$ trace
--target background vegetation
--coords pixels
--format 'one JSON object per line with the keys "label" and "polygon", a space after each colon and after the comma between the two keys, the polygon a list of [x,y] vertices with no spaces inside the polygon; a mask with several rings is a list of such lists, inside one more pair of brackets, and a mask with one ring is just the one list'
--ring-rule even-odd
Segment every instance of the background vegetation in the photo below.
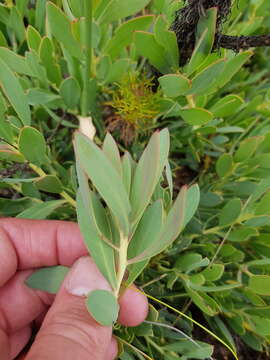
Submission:
{"label": "background vegetation", "polygon": [[[198,183],[201,190],[201,199],[198,212],[175,244],[161,255],[154,258],[140,277],[138,284],[147,293],[185,313],[210,329],[239,354],[240,359],[267,359],[270,336],[270,190],[270,132],[269,49],[265,47],[240,50],[244,38],[239,38],[239,53],[219,46],[217,30],[231,37],[268,34],[270,30],[270,5],[268,0],[254,0],[224,1],[228,6],[226,17],[221,19],[221,7],[205,7],[204,1],[190,2],[175,0],[94,0],[87,10],[83,0],[46,1],[42,0],[0,1],[0,216],[8,216],[41,219],[47,218],[76,221],[75,196],[77,186],[72,145],[73,130],[83,125],[91,130],[91,115],[96,131],[95,141],[100,144],[108,130],[113,133],[122,151],[128,149],[137,159],[154,129],[169,128],[171,136],[170,164],[173,172],[175,190],[184,184]],[[230,358],[230,352],[189,321],[153,301],[148,323],[131,329],[117,327],[116,331],[123,345],[122,360],[149,358],[162,360],[187,359]],[[190,4],[199,13],[194,32],[185,33],[189,41],[182,45],[175,23],[176,11]],[[127,346],[123,342],[131,342],[133,347]],[[177,35],[172,30],[172,23]]]}

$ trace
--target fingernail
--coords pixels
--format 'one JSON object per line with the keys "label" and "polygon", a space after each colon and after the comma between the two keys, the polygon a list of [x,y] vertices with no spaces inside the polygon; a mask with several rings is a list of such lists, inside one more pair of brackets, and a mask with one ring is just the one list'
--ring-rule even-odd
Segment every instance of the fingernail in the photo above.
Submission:
{"label": "fingernail", "polygon": [[106,290],[111,290],[110,286],[104,278],[90,257],[83,257],[76,261],[65,280],[65,288],[67,292],[73,295],[81,297],[86,297],[91,291],[99,289]]}

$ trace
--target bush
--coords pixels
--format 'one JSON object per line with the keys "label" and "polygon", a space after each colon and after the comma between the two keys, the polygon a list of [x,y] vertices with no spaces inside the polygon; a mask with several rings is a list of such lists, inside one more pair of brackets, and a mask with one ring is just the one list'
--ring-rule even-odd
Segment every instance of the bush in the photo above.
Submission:
{"label": "bush", "polygon": [[[124,349],[119,359],[125,360],[143,358],[142,352],[159,359],[203,359],[211,357],[214,350],[212,345],[197,340],[205,340],[205,333],[198,333],[191,318],[208,328],[234,351],[241,350],[243,343],[255,351],[266,352],[270,337],[270,275],[270,191],[269,61],[268,47],[253,50],[245,49],[243,38],[230,47],[225,41],[236,41],[235,35],[244,35],[249,43],[269,32],[269,5],[267,0],[225,2],[229,9],[208,6],[212,1],[197,2],[202,6],[194,26],[185,33],[189,41],[183,42],[179,36],[186,28],[185,19],[181,15],[193,14],[188,7],[192,2],[164,0],[119,0],[90,2],[70,0],[61,1],[21,0],[15,5],[11,0],[0,3],[0,159],[1,163],[0,200],[0,215],[22,218],[76,220],[76,202],[77,182],[72,139],[74,130],[79,128],[88,136],[95,136],[96,145],[102,143],[108,130],[112,132],[121,152],[129,151],[137,161],[155,129],[169,128],[171,138],[170,165],[166,169],[172,168],[175,192],[183,185],[198,183],[201,191],[201,198],[197,212],[173,245],[152,259],[136,281],[151,296],[187,314],[188,318],[165,309],[154,301],[147,322],[136,328],[128,329],[114,326]],[[157,191],[171,186],[171,182],[163,178]],[[229,39],[216,34],[217,30],[227,35]],[[238,49],[238,53],[218,45]],[[133,349],[126,343],[132,341]],[[206,339],[213,344],[213,338]]]}

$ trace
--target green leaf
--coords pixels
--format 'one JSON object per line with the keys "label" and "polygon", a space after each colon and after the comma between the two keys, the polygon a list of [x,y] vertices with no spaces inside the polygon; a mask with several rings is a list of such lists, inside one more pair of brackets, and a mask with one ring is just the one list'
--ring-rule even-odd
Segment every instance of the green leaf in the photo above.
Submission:
{"label": "green leaf", "polygon": [[70,55],[79,59],[81,58],[81,49],[79,44],[73,36],[71,29],[71,23],[63,12],[55,5],[51,2],[47,2],[47,9],[48,21],[50,29],[54,37],[63,45]]}
{"label": "green leaf", "polygon": [[31,76],[33,75],[31,70],[29,67],[26,63],[25,58],[8,49],[4,47],[0,47],[0,57],[13,72],[16,72],[22,74]]}
{"label": "green leaf", "polygon": [[128,70],[130,67],[130,59],[126,58],[122,58],[116,61],[111,65],[106,77],[104,80],[104,84],[107,84],[121,81],[121,79],[125,76],[128,71]]}
{"label": "green leaf", "polygon": [[242,227],[240,228],[235,230],[230,233],[228,237],[228,240],[235,242],[243,242],[248,240],[252,237],[254,236],[258,236],[259,234],[257,230],[253,228],[247,227]]}
{"label": "green leaf", "polygon": [[197,292],[189,288],[187,290],[188,295],[192,298],[191,299],[195,305],[199,307],[204,313],[210,316],[212,316],[216,315],[219,311],[219,306],[216,301],[205,293]]}
{"label": "green leaf", "polygon": [[[89,139],[78,132],[75,135],[75,151],[80,166],[88,176],[116,218],[119,225],[125,235],[127,235],[129,231],[129,223],[128,218],[130,211],[130,203],[121,178],[104,153]],[[115,189],[112,192],[111,189]]]}
{"label": "green leaf", "polygon": [[105,9],[97,19],[99,24],[105,24],[110,23],[135,14],[139,12],[144,8],[147,6],[150,1],[151,0],[139,0],[133,1],[119,0],[115,0],[113,1],[109,1],[106,5]]}
{"label": "green leaf", "polygon": [[227,175],[231,174],[231,173],[233,169],[233,159],[231,155],[229,154],[224,154],[220,156],[216,164],[216,171],[219,177],[222,178]]}
{"label": "green leaf", "polygon": [[201,272],[201,274],[205,277],[206,281],[210,281],[210,282],[219,280],[222,276],[224,272],[224,265],[222,264],[214,264],[210,267],[207,267],[206,269]]}
{"label": "green leaf", "polygon": [[103,275],[108,281],[111,284],[112,288],[116,288],[117,281],[116,277],[114,255],[114,250],[103,240],[102,236],[109,235],[106,233],[103,235],[102,230],[104,231],[104,220],[106,223],[106,219],[103,211],[103,219],[96,218],[101,212],[101,208],[97,209],[98,205],[95,200],[95,207],[96,211],[94,213],[93,195],[88,188],[88,185],[86,181],[86,189],[83,185],[82,181],[79,182],[81,187],[78,191],[77,198],[77,214],[79,226],[84,239],[84,241],[92,257]]}
{"label": "green leaf", "polygon": [[179,67],[179,49],[177,40],[176,35],[173,31],[168,30],[169,26],[165,20],[163,16],[158,16],[157,20],[155,24],[154,29],[155,38],[158,44],[162,46],[166,51],[166,56],[171,67],[174,71],[178,69]]}
{"label": "green leaf", "polygon": [[108,131],[107,133],[104,140],[103,146],[102,148],[104,153],[107,157],[109,161],[110,161],[112,165],[122,178],[122,165],[120,155],[117,144],[116,143],[114,139]]}
{"label": "green leaf", "polygon": [[180,271],[186,273],[188,273],[192,271],[201,267],[206,266],[209,264],[209,260],[207,258],[203,258],[200,254],[196,253],[188,253],[179,257],[179,258],[174,265],[174,269],[175,268]]}
{"label": "green leaf", "polygon": [[217,83],[216,84],[218,88],[220,88],[227,84],[233,77],[250,58],[253,54],[253,52],[251,51],[244,51],[238,54],[232,53],[231,58],[227,61],[223,70],[219,75],[217,79]]}
{"label": "green leaf", "polygon": [[163,219],[163,206],[161,200],[157,200],[157,201],[150,205],[145,211],[143,215],[131,240],[128,250],[128,258],[130,259],[136,257],[142,253],[158,241],[162,227]]}
{"label": "green leaf", "polygon": [[90,313],[95,320],[100,324],[104,326],[112,326],[116,321],[118,317],[119,310],[119,306],[115,297],[111,292],[104,290],[95,290],[90,293],[87,298],[86,303],[87,308]]}
{"label": "green leaf", "polygon": [[59,95],[55,94],[56,93],[49,92],[43,89],[39,88],[31,88],[27,90],[27,94],[28,102],[30,105],[45,105],[56,100],[60,99]]}
{"label": "green leaf", "polygon": [[60,288],[70,268],[63,266],[54,266],[40,269],[36,271],[31,275],[27,279],[25,282],[28,286],[34,289],[45,291],[49,293],[56,294]]}
{"label": "green leaf", "polygon": [[76,108],[79,104],[80,102],[81,90],[78,82],[75,78],[71,77],[64,79],[61,84],[59,89],[61,97],[63,98],[64,102],[68,109],[72,109]]}
{"label": "green leaf", "polygon": [[25,29],[23,19],[21,15],[16,6],[12,6],[10,10],[9,22],[8,23],[9,26],[12,31],[14,31],[15,35],[19,42],[20,43],[22,43],[24,41],[25,37]]}
{"label": "green leaf", "polygon": [[244,100],[240,97],[238,95],[230,94],[217,101],[210,109],[210,110],[214,115],[216,117],[226,117],[235,114],[243,104]]}
{"label": "green leaf", "polygon": [[260,201],[256,206],[255,211],[255,215],[270,215],[270,191],[264,195]]}
{"label": "green leaf", "polygon": [[203,95],[209,91],[212,87],[212,86],[216,81],[217,76],[224,70],[225,62],[226,64],[226,59],[220,59],[215,62],[211,64],[195,76],[192,80],[192,85],[191,89],[187,92],[188,96],[190,94],[199,95]]}
{"label": "green leaf", "polygon": [[134,283],[135,281],[149,263],[149,259],[146,260],[132,264],[127,267],[128,273],[128,278],[125,282],[125,284],[127,287]]}
{"label": "green leaf", "polygon": [[51,193],[59,194],[60,193],[63,191],[63,186],[57,176],[53,175],[46,175],[46,176],[39,178],[35,183],[36,186],[39,190]]}
{"label": "green leaf", "polygon": [[249,317],[249,323],[254,332],[262,336],[269,336],[270,334],[270,319],[253,315]]}
{"label": "green leaf", "polygon": [[31,121],[31,115],[26,96],[17,77],[14,75],[10,69],[2,59],[0,59],[0,84],[5,94],[24,125],[30,125]]}
{"label": "green leaf", "polygon": [[186,207],[187,187],[183,186],[165,220],[161,230],[160,238],[142,253],[138,256],[132,259],[131,258],[131,263],[135,262],[139,262],[154,256],[162,251],[167,247],[178,237],[184,226],[185,212]]}
{"label": "green leaf", "polygon": [[249,283],[248,285],[249,289],[256,293],[257,294],[261,295],[270,296],[270,276],[266,275],[252,275],[249,279]]}
{"label": "green leaf", "polygon": [[137,31],[135,34],[135,42],[136,50],[138,54],[145,57],[150,63],[152,65],[157,69],[163,74],[170,73],[171,67],[169,62],[166,56],[166,51],[163,47],[159,45],[155,38],[154,34],[146,32],[141,31]]}
{"label": "green leaf", "polygon": [[214,347],[209,344],[200,341],[192,342],[188,339],[182,338],[176,342],[163,346],[163,350],[164,349],[171,352],[176,352],[180,354],[183,359],[207,359],[211,357],[213,353],[214,349]]}
{"label": "green leaf", "polygon": [[45,67],[49,81],[59,86],[62,79],[60,65],[56,63],[55,63],[53,51],[53,46],[52,42],[48,37],[44,37],[41,42],[39,50],[39,54],[42,65]]}
{"label": "green leaf", "polygon": [[170,74],[160,77],[158,80],[165,95],[172,98],[177,97],[186,93],[186,92],[191,86],[191,81],[187,78],[184,76],[180,74]]}
{"label": "green leaf", "polygon": [[189,108],[191,109],[187,109],[181,110],[180,109],[179,114],[184,120],[184,121],[193,126],[200,126],[206,124],[212,120],[213,120],[213,114],[207,110],[202,108]]}
{"label": "green leaf", "polygon": [[196,45],[191,58],[187,66],[187,73],[188,75],[194,72],[203,62],[210,53],[212,49],[214,43],[216,31],[217,12],[217,8],[213,7],[205,11],[205,16],[201,16],[197,26],[196,41]]}
{"label": "green leaf", "polygon": [[186,196],[186,204],[184,222],[184,227],[187,225],[194,215],[197,210],[200,200],[200,190],[198,185],[196,184],[188,188]]}
{"label": "green leaf", "polygon": [[55,210],[66,202],[65,200],[52,200],[54,201],[49,201],[36,204],[25,210],[16,216],[17,218],[38,219],[45,219]]}
{"label": "green leaf", "polygon": [[39,33],[35,28],[30,25],[27,28],[26,34],[27,42],[29,49],[33,50],[37,52],[38,52],[41,40],[41,37]]}
{"label": "green leaf", "polygon": [[104,53],[109,54],[113,60],[118,56],[119,56],[123,49],[132,43],[133,37],[135,31],[147,31],[153,21],[154,17],[153,15],[147,15],[145,16],[140,16],[132,19],[120,25],[116,30],[113,37],[109,40],[104,50]]}
{"label": "green leaf", "polygon": [[251,227],[259,227],[267,225],[270,223],[270,216],[258,216],[250,219],[245,222],[245,225]]}
{"label": "green leaf", "polygon": [[235,163],[236,162],[243,162],[250,158],[255,152],[260,144],[264,139],[264,137],[260,136],[256,137],[252,137],[248,138],[241,142],[240,146],[239,147],[234,156]]}
{"label": "green leaf", "polygon": [[222,210],[219,216],[219,226],[226,226],[232,224],[237,220],[241,213],[242,208],[242,204],[240,199],[237,198],[229,200]]}
{"label": "green leaf", "polygon": [[142,155],[136,168],[131,191],[131,198],[132,209],[131,220],[133,224],[136,224],[141,217],[151,198],[162,173],[168,157],[169,149],[169,134],[167,128],[159,132],[153,134],[147,146]]}
{"label": "green leaf", "polygon": [[131,183],[132,183],[133,169],[132,159],[130,153],[126,152],[125,152],[124,156],[123,156],[121,161],[122,163],[122,169],[123,183],[127,192],[128,196],[130,195]]}
{"label": "green leaf", "polygon": [[26,126],[21,129],[19,137],[19,148],[20,152],[24,155],[27,160],[33,163],[42,164],[46,162],[46,143],[44,138],[42,134],[35,128]]}

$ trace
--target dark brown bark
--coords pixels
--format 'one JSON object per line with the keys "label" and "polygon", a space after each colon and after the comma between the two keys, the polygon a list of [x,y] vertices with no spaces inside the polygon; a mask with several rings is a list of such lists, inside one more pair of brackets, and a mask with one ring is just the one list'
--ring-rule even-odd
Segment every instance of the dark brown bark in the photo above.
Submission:
{"label": "dark brown bark", "polygon": [[187,63],[191,56],[195,46],[197,25],[201,16],[203,16],[206,10],[212,7],[217,7],[217,15],[216,36],[214,48],[224,48],[233,50],[237,52],[242,49],[247,49],[255,47],[259,47],[270,46],[270,35],[248,36],[229,36],[221,33],[222,23],[226,20],[230,13],[232,2],[232,0],[186,0],[186,5],[178,11],[177,11],[175,20],[172,26],[172,30],[176,33],[179,47],[181,51],[181,61],[180,65],[182,66]]}
{"label": "dark brown bark", "polygon": [[216,39],[216,46],[237,51],[241,49],[247,49],[255,47],[263,47],[270,46],[270,35],[247,36],[230,36],[219,34],[217,34]]}

